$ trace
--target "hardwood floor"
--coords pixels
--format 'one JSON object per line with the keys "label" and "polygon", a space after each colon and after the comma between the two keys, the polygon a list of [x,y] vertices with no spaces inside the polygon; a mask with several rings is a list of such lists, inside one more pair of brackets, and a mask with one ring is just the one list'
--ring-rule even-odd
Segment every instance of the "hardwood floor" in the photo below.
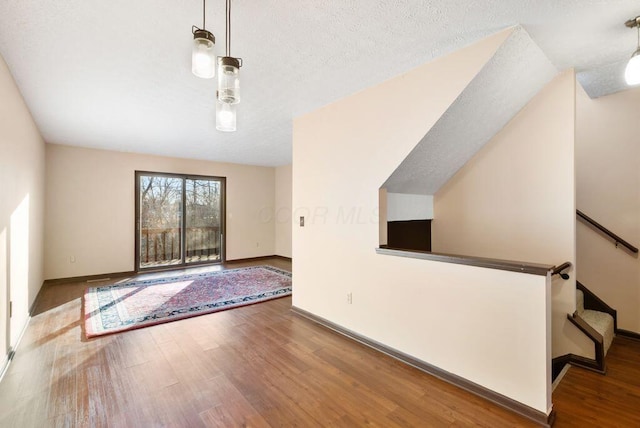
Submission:
{"label": "hardwood floor", "polygon": [[[87,282],[43,286],[34,315],[7,374],[0,384],[0,427],[223,427],[244,426],[267,427],[354,427],[359,426],[404,427],[477,426],[496,427],[535,426],[508,411],[291,313],[291,298],[284,298],[255,305],[88,340],[81,333],[81,299]],[[605,426],[610,419],[598,424],[593,409],[602,406],[607,410],[603,417],[619,417],[618,412],[628,412],[620,421],[637,423],[638,396],[640,375],[637,371],[627,377],[614,358],[625,368],[632,359],[637,370],[639,344],[633,342],[627,349],[618,341],[610,352],[614,360],[609,363],[610,375],[601,379],[614,379],[609,397],[602,397],[604,380],[592,380],[592,373],[571,369],[554,395],[558,415],[557,426]],[[257,264],[268,264],[290,270],[290,263],[277,258],[253,263],[234,264],[229,267]],[[582,398],[570,398],[566,386],[575,381]]]}
{"label": "hardwood floor", "polygon": [[553,396],[554,408],[557,412],[556,427],[640,427],[640,341],[625,338],[617,336],[606,357],[607,371],[605,376],[583,369],[571,367],[554,392]]}

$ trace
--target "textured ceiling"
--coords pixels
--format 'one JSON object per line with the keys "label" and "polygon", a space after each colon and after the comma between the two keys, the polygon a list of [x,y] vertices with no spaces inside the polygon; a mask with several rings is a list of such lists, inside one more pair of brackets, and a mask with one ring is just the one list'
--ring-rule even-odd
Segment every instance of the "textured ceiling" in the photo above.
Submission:
{"label": "textured ceiling", "polygon": [[[640,13],[639,1],[569,0],[465,0],[354,0],[349,2],[330,0],[299,0],[295,2],[233,0],[233,24],[232,55],[245,59],[241,73],[242,101],[238,108],[238,132],[227,134],[215,131],[214,80],[200,80],[190,73],[191,25],[201,25],[201,1],[149,0],[1,0],[0,5],[0,52],[7,62],[46,141],[61,144],[262,165],[281,165],[291,162],[292,118],[392,77],[512,25],[521,24],[559,70],[576,67],[579,79],[589,94],[596,96],[621,90],[624,62],[635,49],[636,34],[622,23]],[[207,1],[207,28],[217,36],[217,53],[222,54],[224,43],[224,0]]]}
{"label": "textured ceiling", "polygon": [[433,195],[525,106],[534,95],[539,91],[556,75],[557,71],[544,54],[521,27],[517,27],[502,44],[490,60],[483,67],[442,116],[433,126],[383,185],[389,192],[414,194]]}

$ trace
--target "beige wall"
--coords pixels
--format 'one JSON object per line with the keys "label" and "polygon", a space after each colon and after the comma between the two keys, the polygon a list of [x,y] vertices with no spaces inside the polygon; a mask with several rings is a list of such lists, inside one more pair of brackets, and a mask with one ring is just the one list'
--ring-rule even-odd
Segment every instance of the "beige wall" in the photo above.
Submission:
{"label": "beige wall", "polygon": [[[9,346],[15,346],[20,334],[26,325],[31,307],[43,283],[43,238],[45,150],[43,140],[3,59],[0,55],[0,370]],[[13,303],[13,315],[9,327],[8,318],[8,304],[9,298]]]}
{"label": "beige wall", "polygon": [[[549,319],[550,281],[543,277],[466,266],[380,255],[375,252],[379,240],[378,208],[379,188],[508,36],[507,30],[472,46],[294,120],[293,138],[293,210],[308,214],[305,227],[293,226],[293,271],[295,279],[294,305],[363,335],[521,402],[542,412],[550,411],[550,326]],[[352,304],[347,304],[346,293],[352,293]],[[402,109],[389,109],[400,104]]]}
{"label": "beige wall", "polygon": [[[458,254],[558,265],[566,261],[575,265],[575,192],[574,163],[575,81],[574,74],[571,69],[558,76],[535,97],[469,162],[435,195],[435,218],[432,224],[432,248],[434,252]],[[571,274],[570,280],[564,281],[554,277],[553,298],[553,357],[571,353],[587,356],[593,356],[593,345],[568,322],[566,315],[575,311],[575,275]]]}
{"label": "beige wall", "polygon": [[387,222],[397,221],[418,220],[433,219],[433,195],[427,195],[405,194],[393,193],[387,193],[386,199],[387,211]]}
{"label": "beige wall", "polygon": [[[46,156],[47,178],[45,241],[45,277],[49,279],[128,271],[134,270],[134,170],[220,176],[227,177],[227,217],[226,260],[272,255],[275,251],[273,210],[275,169],[270,167],[260,167],[134,154],[47,144]],[[75,263],[70,262],[71,255],[75,257]]]}
{"label": "beige wall", "polygon": [[292,164],[275,168],[275,254],[286,257],[292,257],[291,245],[292,235]]}
{"label": "beige wall", "polygon": [[379,239],[379,246],[386,246],[388,243],[388,194],[386,188],[382,187],[379,189],[378,204],[378,217]]}
{"label": "beige wall", "polygon": [[574,78],[572,72],[565,72],[550,83],[520,111],[517,115],[435,194],[435,218],[432,224],[432,251],[494,258],[519,260],[553,265],[575,260],[574,235],[575,231],[574,170]]}
{"label": "beige wall", "polygon": [[[587,97],[582,88],[578,87],[576,135],[576,166],[577,208],[637,247],[640,246],[640,146],[639,142],[640,128],[640,87],[592,100]],[[618,327],[640,333],[640,259],[626,251],[623,247],[616,248],[613,242],[579,220],[577,226],[577,252],[578,280],[618,311]]]}

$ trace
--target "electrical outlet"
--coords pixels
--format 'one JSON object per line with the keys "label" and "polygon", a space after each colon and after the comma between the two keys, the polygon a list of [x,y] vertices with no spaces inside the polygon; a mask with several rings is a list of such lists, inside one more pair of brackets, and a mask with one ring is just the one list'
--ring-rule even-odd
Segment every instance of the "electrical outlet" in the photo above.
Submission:
{"label": "electrical outlet", "polygon": [[347,302],[348,304],[352,304],[353,300],[352,299],[352,292],[348,292],[347,295]]}
{"label": "electrical outlet", "polygon": [[256,242],[256,247],[259,247],[260,245],[260,243],[258,242]]}
{"label": "electrical outlet", "polygon": [[71,255],[69,259],[70,263],[75,263],[76,261],[76,257],[73,255]]}

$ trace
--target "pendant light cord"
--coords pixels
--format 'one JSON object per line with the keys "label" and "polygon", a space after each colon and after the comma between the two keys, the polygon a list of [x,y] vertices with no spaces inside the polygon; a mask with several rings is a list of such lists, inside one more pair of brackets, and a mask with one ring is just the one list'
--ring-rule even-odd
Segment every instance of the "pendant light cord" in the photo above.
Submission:
{"label": "pendant light cord", "polygon": [[203,0],[203,28],[201,29],[205,30],[206,28],[206,0]]}
{"label": "pendant light cord", "polygon": [[230,19],[231,12],[231,0],[226,0],[226,56],[228,57],[230,56],[231,36],[231,17]]}

